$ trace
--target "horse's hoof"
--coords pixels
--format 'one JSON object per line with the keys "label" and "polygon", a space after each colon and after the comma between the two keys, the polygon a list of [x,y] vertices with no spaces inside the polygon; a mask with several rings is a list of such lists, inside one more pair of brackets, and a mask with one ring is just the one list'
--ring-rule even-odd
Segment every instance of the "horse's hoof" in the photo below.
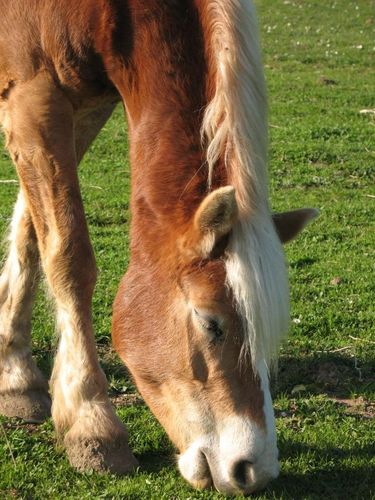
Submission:
{"label": "horse's hoof", "polygon": [[127,440],[125,436],[114,436],[111,440],[107,438],[89,437],[74,439],[69,439],[69,432],[64,439],[65,445],[70,464],[75,468],[80,471],[94,470],[101,473],[111,473],[121,475],[131,473],[138,465],[137,461],[130,450]]}
{"label": "horse's hoof", "polygon": [[51,415],[51,400],[47,391],[42,389],[31,389],[25,392],[10,392],[0,393],[0,414],[9,417],[14,417],[22,419],[26,422],[31,423],[41,423]]}

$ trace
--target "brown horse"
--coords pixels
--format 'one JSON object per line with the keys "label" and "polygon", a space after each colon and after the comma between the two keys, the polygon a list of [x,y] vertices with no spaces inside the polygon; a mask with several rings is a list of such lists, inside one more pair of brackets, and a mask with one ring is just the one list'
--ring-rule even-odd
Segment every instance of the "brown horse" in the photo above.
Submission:
{"label": "brown horse", "polygon": [[9,150],[21,182],[9,237],[9,254],[0,278],[0,413],[40,422],[49,412],[48,385],[32,360],[30,348],[31,312],[41,264],[55,302],[60,340],[51,382],[53,421],[65,444],[71,462],[75,467],[125,472],[137,464],[127,445],[127,436],[108,399],[106,381],[96,355],[91,315],[91,302],[96,276],[95,261],[87,230],[76,166],[120,99],[126,110],[131,148],[132,188],[131,262],[114,306],[113,339],[117,350],[129,368],[142,395],[180,451],[179,466],[182,474],[194,487],[214,486],[223,493],[250,492],[263,487],[279,471],[272,404],[268,384],[268,368],[288,324],[288,288],[282,243],[293,237],[316,213],[308,209],[271,216],[268,200],[266,166],[267,134],[265,88],[253,5],[247,0],[0,0],[0,117]]}

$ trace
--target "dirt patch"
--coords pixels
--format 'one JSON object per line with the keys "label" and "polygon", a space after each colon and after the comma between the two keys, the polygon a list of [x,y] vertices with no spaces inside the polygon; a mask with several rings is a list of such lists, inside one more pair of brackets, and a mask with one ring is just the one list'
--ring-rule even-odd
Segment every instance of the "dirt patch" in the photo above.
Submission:
{"label": "dirt patch", "polygon": [[0,498],[21,498],[21,496],[18,490],[11,488],[13,489],[4,490],[0,490]]}
{"label": "dirt patch", "polygon": [[322,76],[319,78],[319,82],[320,84],[328,86],[337,85],[338,82],[335,80],[331,78],[328,78],[324,76]]}
{"label": "dirt patch", "polygon": [[135,394],[118,394],[120,395],[113,396],[110,398],[112,402],[116,407],[127,406],[136,406],[145,405],[144,401],[143,400],[139,395]]}
{"label": "dirt patch", "polygon": [[324,362],[317,367],[316,382],[324,386],[324,387],[334,389],[339,385],[341,379],[345,376],[344,369],[345,367],[339,366],[332,362]]}
{"label": "dirt patch", "polygon": [[16,418],[12,418],[12,419],[6,421],[0,424],[6,432],[6,430],[14,430],[21,429],[26,431],[30,434],[32,434],[39,431],[40,429],[40,424],[35,424],[27,423],[21,419]]}
{"label": "dirt patch", "polygon": [[332,401],[340,405],[345,406],[347,415],[357,415],[366,418],[371,419],[375,417],[375,403],[367,401],[362,397],[360,397],[353,399],[329,398]]}

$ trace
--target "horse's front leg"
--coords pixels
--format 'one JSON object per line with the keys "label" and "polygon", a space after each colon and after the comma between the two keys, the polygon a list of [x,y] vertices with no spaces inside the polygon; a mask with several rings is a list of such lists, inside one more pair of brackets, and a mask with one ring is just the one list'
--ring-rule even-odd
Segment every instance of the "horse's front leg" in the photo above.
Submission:
{"label": "horse's front leg", "polygon": [[32,358],[30,347],[30,337],[32,308],[39,278],[39,254],[35,232],[29,211],[26,205],[24,193],[20,190],[14,210],[8,238],[9,244],[8,255],[0,277],[0,414],[12,417],[18,417],[33,422],[40,422],[50,415],[50,401],[47,382],[43,377]]}
{"label": "horse's front leg", "polygon": [[7,109],[8,117],[8,147],[16,164],[28,207],[30,211],[37,236],[43,269],[56,304],[57,323],[60,337],[59,345],[52,376],[52,415],[57,431],[65,436],[64,441],[71,464],[81,469],[109,470],[113,472],[125,472],[133,468],[136,462],[128,447],[126,431],[116,415],[107,395],[106,380],[98,361],[94,340],[91,312],[91,301],[96,279],[96,269],[94,256],[90,242],[78,183],[76,154],[74,144],[73,109],[69,100],[54,85],[47,74],[40,73],[31,81],[17,84],[10,93]]}

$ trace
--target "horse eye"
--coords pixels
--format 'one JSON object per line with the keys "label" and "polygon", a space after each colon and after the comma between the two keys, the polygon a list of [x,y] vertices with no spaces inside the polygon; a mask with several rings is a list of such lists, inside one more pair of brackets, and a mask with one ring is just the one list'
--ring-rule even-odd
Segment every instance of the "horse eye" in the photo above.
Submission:
{"label": "horse eye", "polygon": [[213,320],[209,320],[208,325],[207,323],[206,329],[214,334],[216,338],[220,338],[223,334],[223,332],[217,322],[218,321]]}
{"label": "horse eye", "polygon": [[219,340],[223,335],[223,331],[220,326],[217,320],[211,317],[202,315],[195,309],[194,308],[194,312],[200,324],[213,338],[213,340]]}

